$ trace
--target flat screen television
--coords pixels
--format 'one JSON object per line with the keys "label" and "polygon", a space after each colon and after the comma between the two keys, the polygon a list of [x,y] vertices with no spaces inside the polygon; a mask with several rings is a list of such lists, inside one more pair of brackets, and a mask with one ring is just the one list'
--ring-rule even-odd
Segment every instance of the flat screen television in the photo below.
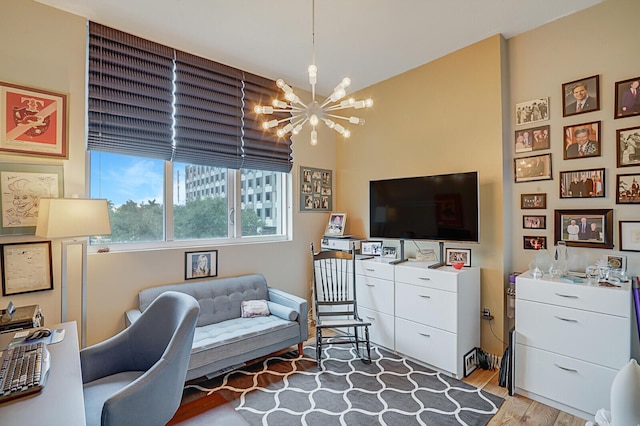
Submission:
{"label": "flat screen television", "polygon": [[479,242],[479,189],[477,171],[460,173],[370,181],[370,237],[377,238],[466,242]]}

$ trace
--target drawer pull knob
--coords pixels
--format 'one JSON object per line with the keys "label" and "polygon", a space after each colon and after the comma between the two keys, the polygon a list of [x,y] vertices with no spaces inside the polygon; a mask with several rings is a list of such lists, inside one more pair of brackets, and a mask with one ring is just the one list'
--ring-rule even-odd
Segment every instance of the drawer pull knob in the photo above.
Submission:
{"label": "drawer pull knob", "polygon": [[421,332],[418,333],[421,335],[427,337],[431,337],[430,334]]}
{"label": "drawer pull knob", "polygon": [[562,369],[562,370],[574,373],[578,373],[578,370],[565,367],[561,366],[557,364],[554,364],[556,367]]}
{"label": "drawer pull knob", "polygon": [[427,281],[431,280],[430,279],[429,277],[419,277],[419,279]]}
{"label": "drawer pull knob", "polygon": [[556,295],[561,297],[568,298],[576,299],[579,297],[574,295],[570,295],[555,293]]}
{"label": "drawer pull knob", "polygon": [[579,320],[565,318],[557,316],[554,317],[560,320],[568,322],[572,322],[577,323],[578,321]]}
{"label": "drawer pull knob", "polygon": [[432,296],[426,295],[419,295],[419,297],[430,299],[431,297]]}

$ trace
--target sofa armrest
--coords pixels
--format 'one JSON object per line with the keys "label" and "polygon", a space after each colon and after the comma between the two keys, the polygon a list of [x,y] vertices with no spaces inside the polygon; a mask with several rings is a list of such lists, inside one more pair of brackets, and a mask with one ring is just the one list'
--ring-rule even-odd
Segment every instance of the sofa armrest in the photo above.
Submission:
{"label": "sofa armrest", "polygon": [[136,309],[132,309],[126,312],[125,313],[125,327],[128,327],[136,321],[142,314],[141,310]]}
{"label": "sofa armrest", "polygon": [[299,324],[300,330],[300,339],[299,343],[306,341],[308,337],[308,305],[306,300],[278,289],[269,287],[268,289],[270,301],[275,303],[292,309],[299,313],[296,320]]}

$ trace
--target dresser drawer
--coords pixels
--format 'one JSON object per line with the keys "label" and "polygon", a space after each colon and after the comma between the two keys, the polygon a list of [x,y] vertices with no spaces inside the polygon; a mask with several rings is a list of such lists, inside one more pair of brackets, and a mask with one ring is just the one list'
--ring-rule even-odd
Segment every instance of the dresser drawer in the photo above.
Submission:
{"label": "dresser drawer", "polygon": [[396,351],[420,361],[426,363],[443,370],[457,374],[456,367],[456,335],[448,332],[409,321],[400,318],[396,318]]}
{"label": "dresser drawer", "polygon": [[523,300],[518,300],[516,304],[516,329],[518,333],[518,343],[606,366],[611,368],[618,369],[628,362],[630,350],[630,323],[626,318]]}
{"label": "dresser drawer", "polygon": [[388,314],[394,315],[394,282],[365,276],[357,276],[356,281],[356,296],[359,307],[364,307]]}
{"label": "dresser drawer", "polygon": [[356,274],[365,276],[378,278],[393,281],[394,277],[394,265],[390,265],[390,264],[373,260],[356,260]]}
{"label": "dresser drawer", "polygon": [[515,384],[517,388],[543,396],[547,398],[589,413],[593,415],[601,408],[610,409],[610,389],[617,370],[608,368],[541,350],[517,344],[515,354]]}
{"label": "dresser drawer", "polygon": [[424,266],[420,267],[404,265],[397,265],[395,276],[396,282],[401,282],[426,287],[434,288],[447,291],[454,292],[458,292],[458,271],[449,271],[428,269]]}
{"label": "dresser drawer", "polygon": [[396,285],[396,302],[395,311],[397,317],[402,318],[441,329],[451,332],[456,332],[457,328],[457,294],[450,292],[427,287],[402,283],[398,282]]}
{"label": "dresser drawer", "polygon": [[391,350],[395,350],[394,316],[359,307],[358,312],[359,316],[364,320],[370,322],[372,324],[369,328],[370,338],[371,342]]}

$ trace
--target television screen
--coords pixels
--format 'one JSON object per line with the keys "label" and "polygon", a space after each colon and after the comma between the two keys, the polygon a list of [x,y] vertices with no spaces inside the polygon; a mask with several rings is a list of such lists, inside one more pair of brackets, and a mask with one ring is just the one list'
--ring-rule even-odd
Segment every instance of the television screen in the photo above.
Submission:
{"label": "television screen", "polygon": [[451,174],[370,181],[370,238],[383,238],[469,242],[479,242],[479,192],[477,171]]}

